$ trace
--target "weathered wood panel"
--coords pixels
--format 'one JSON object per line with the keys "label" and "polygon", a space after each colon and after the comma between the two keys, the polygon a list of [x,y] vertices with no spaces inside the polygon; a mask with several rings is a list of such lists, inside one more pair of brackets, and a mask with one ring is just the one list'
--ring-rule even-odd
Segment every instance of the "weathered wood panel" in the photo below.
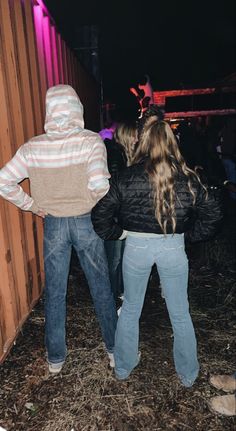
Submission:
{"label": "weathered wood panel", "polygon": [[[22,1],[0,0],[0,116],[1,120],[0,137],[0,168],[10,159],[21,145],[33,136],[43,133],[45,110],[45,96],[48,86],[64,83],[72,85],[80,95],[87,112],[87,127],[93,128],[99,121],[99,109],[96,84],[84,71],[57,31],[56,26],[49,15],[41,0],[26,0]],[[0,196],[0,363],[4,360],[12,345],[23,323],[42,293],[44,280],[42,247],[43,233],[43,225],[41,219],[32,214],[21,211],[13,205],[5,201]],[[26,179],[22,185],[25,191],[30,192],[29,183]]]}

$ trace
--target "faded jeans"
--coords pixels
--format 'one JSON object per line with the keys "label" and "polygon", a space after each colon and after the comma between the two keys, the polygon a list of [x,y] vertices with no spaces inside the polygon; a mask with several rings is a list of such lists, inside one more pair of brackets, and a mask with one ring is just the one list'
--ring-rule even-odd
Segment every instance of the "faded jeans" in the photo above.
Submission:
{"label": "faded jeans", "polygon": [[189,306],[187,293],[188,275],[188,262],[184,246],[184,236],[180,234],[173,235],[160,235],[154,238],[127,236],[123,260],[124,300],[118,321],[116,333],[114,354],[116,367],[115,368],[116,377],[121,380],[127,378],[139,360],[138,350],[139,340],[139,320],[142,310],[148,281],[152,265],[156,263],[172,327],[174,338],[173,354],[176,371],[183,385],[187,387],[191,386],[197,377],[199,370],[195,333],[189,311]]}
{"label": "faded jeans", "polygon": [[90,214],[87,214],[75,217],[60,217],[46,216],[44,227],[44,256],[45,278],[45,342],[48,361],[52,363],[59,363],[64,362],[67,353],[66,344],[66,333],[65,329],[66,317],[66,298],[68,278],[72,246],[74,247],[87,280],[104,341],[108,352],[113,352],[115,331],[117,320],[117,316],[115,304],[111,290],[109,278],[107,261],[105,253],[103,240],[98,237],[92,226]]}

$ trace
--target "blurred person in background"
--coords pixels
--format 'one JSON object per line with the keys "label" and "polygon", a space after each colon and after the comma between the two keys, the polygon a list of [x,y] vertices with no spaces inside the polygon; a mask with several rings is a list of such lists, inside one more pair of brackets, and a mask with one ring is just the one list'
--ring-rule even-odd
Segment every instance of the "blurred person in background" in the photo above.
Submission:
{"label": "blurred person in background", "polygon": [[[220,150],[220,154],[221,158],[226,174],[227,180],[231,183],[236,184],[236,116],[229,116],[226,120],[225,124],[221,132]],[[236,202],[236,192],[230,190],[229,196]]]}
{"label": "blurred person in background", "polygon": [[[109,140],[105,138],[104,142],[107,150],[107,158],[108,168],[112,179],[115,179],[126,166],[131,164],[134,150],[137,139],[137,128],[135,123],[122,122],[118,124],[114,133],[113,139]],[[122,298],[124,289],[123,285],[122,266],[122,260],[125,242],[124,240],[117,239],[119,240],[108,240],[104,242],[107,256],[112,291],[116,304]]]}

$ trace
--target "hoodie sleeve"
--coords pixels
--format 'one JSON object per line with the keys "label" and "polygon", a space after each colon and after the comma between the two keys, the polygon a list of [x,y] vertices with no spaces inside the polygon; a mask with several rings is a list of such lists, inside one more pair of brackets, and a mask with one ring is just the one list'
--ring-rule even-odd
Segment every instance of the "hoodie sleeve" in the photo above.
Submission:
{"label": "hoodie sleeve", "polygon": [[96,205],[92,210],[91,217],[95,232],[104,240],[113,240],[122,239],[123,229],[117,224],[116,219],[116,214],[118,213],[120,205],[120,195],[118,187],[115,181],[112,180],[110,188],[108,192]]}
{"label": "hoodie sleeve", "polygon": [[88,189],[90,190],[92,197],[96,202],[104,196],[108,192],[109,188],[109,181],[110,175],[108,170],[107,161],[107,156],[105,144],[103,142],[98,136],[93,146],[88,159],[88,165],[87,169],[88,179]]}
{"label": "hoodie sleeve", "polygon": [[18,184],[29,176],[28,173],[26,160],[24,154],[24,146],[21,146],[18,150],[14,156],[0,171],[0,195],[7,200],[23,210],[28,211],[37,211],[34,201],[28,194],[24,192],[23,188]]}

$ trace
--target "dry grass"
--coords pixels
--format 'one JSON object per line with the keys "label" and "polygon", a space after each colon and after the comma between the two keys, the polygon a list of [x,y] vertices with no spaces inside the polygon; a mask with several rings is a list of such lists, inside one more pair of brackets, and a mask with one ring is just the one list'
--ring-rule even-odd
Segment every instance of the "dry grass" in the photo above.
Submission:
{"label": "dry grass", "polygon": [[142,355],[140,364],[127,381],[117,382],[109,366],[83,274],[79,272],[78,279],[69,281],[67,334],[68,342],[68,358],[61,374],[52,378],[48,373],[44,357],[43,336],[43,327],[44,323],[42,301],[38,304],[25,325],[15,345],[0,371],[1,384],[0,391],[0,425],[8,431],[148,431],[227,431],[235,429],[235,418],[220,417],[211,413],[207,404],[209,398],[217,393],[208,383],[209,373],[230,373],[234,371],[235,341],[235,252],[232,217],[226,225],[224,231],[213,241],[207,245],[188,249],[191,267],[189,288],[191,311],[197,335],[201,373],[193,388],[187,389],[181,386],[176,377],[172,359],[172,333],[164,302],[157,287],[158,281],[154,271],[147,294],[140,324],[140,347]]}

